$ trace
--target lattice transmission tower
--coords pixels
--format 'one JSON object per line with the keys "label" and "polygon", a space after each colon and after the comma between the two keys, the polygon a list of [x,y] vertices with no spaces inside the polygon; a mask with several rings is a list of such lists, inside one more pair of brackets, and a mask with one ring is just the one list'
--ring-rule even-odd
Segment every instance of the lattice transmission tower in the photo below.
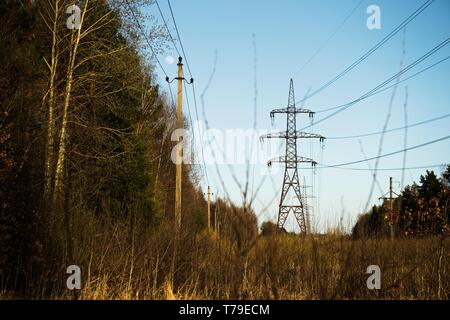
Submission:
{"label": "lattice transmission tower", "polygon": [[[279,205],[278,220],[277,224],[279,228],[283,227],[290,212],[292,211],[298,223],[301,233],[305,234],[309,231],[306,214],[306,207],[302,199],[301,186],[299,182],[298,167],[298,163],[310,163],[314,166],[317,164],[314,160],[299,156],[297,151],[297,139],[308,138],[318,138],[322,143],[325,138],[322,135],[297,131],[296,126],[296,115],[300,113],[308,114],[311,119],[315,113],[308,109],[296,108],[294,95],[293,80],[290,79],[289,95],[287,108],[275,109],[270,112],[271,119],[274,119],[275,114],[280,113],[287,115],[287,130],[282,132],[272,133],[261,136],[261,139],[268,138],[280,138],[286,140],[285,155],[268,161],[268,166],[275,162],[284,163],[285,165],[283,184],[281,194]],[[287,196],[293,192],[292,198]]]}

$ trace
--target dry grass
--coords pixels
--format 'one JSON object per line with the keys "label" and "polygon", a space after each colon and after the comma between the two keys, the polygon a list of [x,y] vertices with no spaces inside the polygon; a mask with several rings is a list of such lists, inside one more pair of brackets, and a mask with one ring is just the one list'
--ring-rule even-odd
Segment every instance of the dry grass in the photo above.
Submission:
{"label": "dry grass", "polygon": [[[102,235],[94,232],[99,226],[89,225],[90,218],[78,232],[82,235],[74,246],[76,255],[75,260],[82,270],[82,289],[76,298],[83,299],[439,299],[450,299],[449,257],[450,251],[449,238],[442,242],[443,256],[439,265],[441,242],[438,237],[415,239],[398,239],[394,242],[384,239],[353,240],[346,236],[328,235],[301,237],[286,234],[260,237],[245,245],[225,239],[218,239],[216,235],[206,232],[196,235],[182,234],[178,242],[177,258],[173,260],[173,231],[169,226],[147,233],[137,230],[128,235],[119,232],[124,227],[106,228]],[[74,299],[73,293],[65,289],[66,269],[56,268],[39,279],[30,281],[29,296],[33,298]],[[381,267],[382,290],[367,290],[367,266],[376,264]],[[15,297],[3,291],[0,295],[3,299]],[[440,273],[440,294],[438,273]],[[172,265],[174,273],[170,273]]]}

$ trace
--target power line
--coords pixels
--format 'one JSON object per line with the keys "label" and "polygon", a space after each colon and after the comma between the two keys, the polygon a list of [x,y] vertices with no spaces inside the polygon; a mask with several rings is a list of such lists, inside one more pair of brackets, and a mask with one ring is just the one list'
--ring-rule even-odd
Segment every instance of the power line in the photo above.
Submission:
{"label": "power line", "polygon": [[[168,4],[177,35],[178,40],[180,44],[183,54],[183,56],[191,78],[192,80],[192,74],[185,51],[183,46],[178,28],[176,22],[171,5],[169,0],[168,0]],[[180,57],[181,54],[171,34],[161,9],[157,0],[155,0],[156,4],[157,4],[158,10],[164,22],[166,28],[168,32],[174,47]],[[201,134],[199,130],[200,145],[203,164],[202,168],[206,179],[207,184],[209,185],[209,181],[205,165],[203,146],[203,140]],[[197,123],[198,121],[198,110],[195,93],[194,87],[194,83],[192,83],[193,90],[194,104],[196,113]],[[189,102],[188,102],[187,93],[186,96],[188,107],[189,117],[191,124],[193,124],[192,119]],[[193,128],[191,128],[193,135],[195,141],[195,134]],[[185,92],[186,90],[186,84],[185,86]]]}
{"label": "power line", "polygon": [[427,8],[429,6],[435,1],[433,0],[428,0],[423,4],[399,25],[393,30],[385,37],[373,47],[353,63],[336,76],[326,83],[317,89],[312,93],[308,96],[296,102],[297,103],[301,102],[315,95],[329,86],[338,80],[358,65],[362,62],[382,46],[396,34],[405,27]]}
{"label": "power line", "polygon": [[[379,168],[375,170],[376,169],[370,168],[363,168],[343,167],[331,167],[323,165],[315,168],[319,169],[340,169],[358,171],[400,171],[404,169],[406,170],[421,169],[431,168],[442,167],[446,166],[448,164],[432,164],[434,165],[417,166],[401,168]],[[307,169],[312,169],[310,168],[304,168]]]}
{"label": "power line", "polygon": [[164,68],[160,62],[155,51],[154,51],[153,47],[150,42],[150,41],[147,36],[136,15],[128,0],[125,0],[126,3],[137,25],[145,39],[152,52],[152,53],[158,64],[162,70],[165,76],[167,77],[167,74]]}
{"label": "power line", "polygon": [[[125,0],[126,3],[133,17],[133,18],[137,25],[139,29],[151,51],[153,56],[156,60],[159,66],[167,79],[168,76],[164,68],[158,58],[156,53],[147,36],[144,29],[141,25],[133,9],[128,0]],[[168,84],[169,92],[172,100],[172,104],[174,104],[174,99],[172,90],[170,84]]]}
{"label": "power line", "polygon": [[[392,132],[421,125],[425,124],[444,119],[450,117],[450,113],[444,115],[430,119],[419,122],[412,124],[387,130],[384,131],[385,133]],[[376,135],[383,133],[383,131],[377,131],[377,132],[355,135],[347,136],[327,137],[327,139],[350,139],[364,137]]]}
{"label": "power line", "polygon": [[185,82],[183,82],[185,94],[187,107],[189,116],[189,121],[191,125],[191,130],[192,132],[194,142],[195,140],[195,133],[192,127],[192,123],[193,124],[191,115],[189,99],[187,92],[187,87]]}
{"label": "power line", "polygon": [[326,40],[314,53],[303,65],[299,70],[294,73],[292,77],[296,77],[300,72],[304,70],[309,63],[324,49],[328,43],[338,32],[344,25],[347,21],[354,13],[364,0],[360,0],[358,3],[345,18],[341,23]]}
{"label": "power line", "polygon": [[177,47],[173,37],[172,36],[167,24],[165,18],[159,5],[158,0],[155,0],[155,2],[157,6],[159,12],[163,21],[169,36],[174,47],[178,54],[178,56],[181,56],[180,52]]}
{"label": "power line", "polygon": [[[315,124],[320,123],[330,118],[347,109],[358,102],[366,98],[378,90],[394,80],[432,55],[441,49],[445,46],[450,42],[450,38],[443,41],[435,47],[409,65],[380,84],[357,99],[351,102],[344,105],[334,112],[327,116],[316,121]],[[306,127],[301,129],[303,130],[311,126]]]}
{"label": "power line", "polygon": [[[450,59],[450,56],[448,56],[444,58],[421,70],[404,79],[401,80],[397,83],[399,84],[417,76],[422,73],[446,61],[446,60]],[[315,111],[315,113],[321,113],[330,111],[338,109],[347,105],[350,103],[354,102],[355,100],[354,101],[336,106],[327,108],[325,108]],[[386,87],[376,91],[362,99],[359,99],[358,102],[383,92],[395,86],[397,84],[393,84]]]}
{"label": "power line", "polygon": [[[191,78],[192,78],[192,73],[189,64],[180,35],[171,5],[170,0],[167,0],[173,22],[174,24],[177,36],[186,64],[188,70]],[[201,152],[203,163],[203,169],[207,182],[208,186],[209,184],[209,180],[206,168],[205,167],[205,162],[203,146],[204,147],[202,136],[199,130],[199,135],[201,147]],[[197,122],[199,123],[198,109],[194,82],[192,82],[192,86],[194,102],[194,107],[195,109]]]}
{"label": "power line", "polygon": [[185,52],[181,39],[179,32],[174,15],[170,2],[170,0],[167,0],[170,11],[173,21],[177,35],[186,63],[190,76],[192,79],[192,75],[191,70],[189,66],[188,60],[186,55]]}
{"label": "power line", "polygon": [[[193,123],[191,115],[189,99],[188,100],[187,88],[185,83],[184,82],[184,86],[186,94],[186,100],[188,108],[190,122],[191,124],[191,129],[193,136],[194,144],[195,146],[195,131],[193,127]],[[207,176],[206,169],[204,166],[205,160],[204,162],[203,151],[203,147],[201,146],[202,153],[203,165],[200,165],[201,168],[205,177],[205,178],[207,185],[209,185],[209,181]],[[201,134],[199,131],[199,138],[201,142],[199,143],[203,144],[202,141]]]}
{"label": "power line", "polygon": [[343,163],[332,165],[327,165],[321,164],[322,167],[341,167],[353,164],[365,162],[394,155],[400,153],[420,148],[429,145],[442,141],[443,141],[450,138],[450,135],[448,135],[440,138],[417,145],[400,150],[388,153],[382,155],[369,158],[360,160]]}
{"label": "power line", "polygon": [[[405,90],[405,98],[403,106],[404,112],[404,121],[405,125],[404,138],[404,148],[406,148],[408,144],[408,128],[407,130],[408,122],[408,116],[407,112],[408,100],[408,88],[406,85]],[[403,155],[402,163],[402,167],[406,167],[406,162],[407,152],[404,152]],[[403,186],[405,170],[403,168],[401,175],[401,183],[400,185],[402,189],[404,187]]]}
{"label": "power line", "polygon": [[[181,54],[172,36],[169,28],[167,24],[163,13],[157,0],[155,0],[157,7],[165,26],[172,43],[179,56],[181,56]],[[189,120],[191,124],[191,129],[193,136],[194,144],[195,146],[195,132],[193,127],[193,123],[191,114],[190,105],[187,92],[186,86],[185,82],[184,84],[186,95],[186,100],[188,108],[189,118]],[[205,160],[204,162],[203,149],[203,143],[201,142],[202,157],[203,161],[203,165],[201,165],[202,170],[205,176],[207,184],[209,185],[209,181],[207,175],[206,169],[204,166]],[[189,68],[186,56],[183,49],[183,52],[184,58],[188,67],[188,69],[192,78],[192,75]],[[176,23],[173,14],[172,10],[171,9],[172,16],[176,30],[177,28]],[[196,101],[195,96],[194,98],[196,113],[198,113],[197,110]],[[178,41],[179,39],[181,45],[181,40],[179,36],[178,30],[177,29]],[[201,141],[202,139],[201,134],[199,131],[199,135]],[[170,2],[169,5],[170,7]]]}
{"label": "power line", "polygon": [[[205,167],[205,163],[204,152],[204,145],[202,135],[200,134],[200,130],[199,128],[199,132],[201,147],[201,152],[203,163],[205,176],[209,186],[209,181],[207,171]],[[198,112],[197,102],[195,90],[195,85],[193,81],[192,86],[192,88],[194,100],[194,105],[196,116],[197,123],[200,123]]]}

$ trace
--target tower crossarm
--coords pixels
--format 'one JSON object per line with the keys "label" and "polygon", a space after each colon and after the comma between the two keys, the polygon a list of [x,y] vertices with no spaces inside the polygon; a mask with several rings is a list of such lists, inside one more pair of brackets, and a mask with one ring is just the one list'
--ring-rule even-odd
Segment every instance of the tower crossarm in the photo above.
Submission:
{"label": "tower crossarm", "polygon": [[260,136],[260,140],[262,141],[267,138],[267,139],[272,138],[285,138],[283,139],[292,138],[296,138],[294,139],[301,138],[316,138],[320,139],[321,142],[325,140],[326,138],[320,134],[316,134],[299,131],[295,131],[293,136],[290,136],[287,131],[280,131],[282,132],[271,133]]}
{"label": "tower crossarm", "polygon": [[285,108],[273,109],[270,113],[270,117],[273,119],[276,113],[291,113],[289,114],[296,113],[294,114],[301,113],[307,113],[311,118],[314,114],[314,112],[312,110],[300,108],[292,107],[289,107]]}
{"label": "tower crossarm", "polygon": [[274,158],[269,160],[267,164],[268,164],[269,168],[273,163],[287,163],[285,164],[294,163],[311,163],[312,166],[316,166],[317,164],[317,162],[312,159],[304,157],[296,156],[296,157],[293,161],[289,160],[286,159],[286,156],[279,156],[281,157]]}
{"label": "tower crossarm", "polygon": [[308,139],[309,138],[318,138],[320,141],[324,141],[326,138],[323,136],[319,134],[316,134],[299,131],[296,131],[295,133],[295,137],[298,138],[304,138]]}
{"label": "tower crossarm", "polygon": [[288,136],[288,135],[287,131],[279,131],[281,132],[271,133],[263,135],[260,136],[260,140],[262,141],[267,138],[267,139],[272,138],[287,138]]}

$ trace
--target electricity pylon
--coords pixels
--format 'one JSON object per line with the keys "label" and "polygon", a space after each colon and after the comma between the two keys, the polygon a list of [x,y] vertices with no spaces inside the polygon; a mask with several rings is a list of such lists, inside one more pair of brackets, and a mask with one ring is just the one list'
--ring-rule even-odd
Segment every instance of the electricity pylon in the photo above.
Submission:
{"label": "electricity pylon", "polygon": [[[302,198],[298,174],[298,163],[310,163],[314,166],[317,164],[313,159],[297,156],[297,139],[306,138],[319,138],[321,142],[325,139],[322,135],[302,132],[296,130],[296,115],[300,113],[306,113],[313,118],[314,112],[308,109],[296,108],[294,95],[293,80],[290,78],[290,85],[288,103],[287,108],[275,109],[269,113],[273,121],[275,113],[280,113],[287,114],[287,130],[281,132],[268,134],[260,137],[261,139],[268,138],[280,138],[286,140],[285,156],[283,156],[269,160],[268,166],[275,162],[285,163],[285,167],[283,183],[279,206],[278,220],[277,225],[282,229],[291,210],[294,214],[300,229],[301,233],[306,234],[308,229],[305,214],[305,207]],[[293,202],[289,201],[287,195],[292,190],[294,191]]]}

